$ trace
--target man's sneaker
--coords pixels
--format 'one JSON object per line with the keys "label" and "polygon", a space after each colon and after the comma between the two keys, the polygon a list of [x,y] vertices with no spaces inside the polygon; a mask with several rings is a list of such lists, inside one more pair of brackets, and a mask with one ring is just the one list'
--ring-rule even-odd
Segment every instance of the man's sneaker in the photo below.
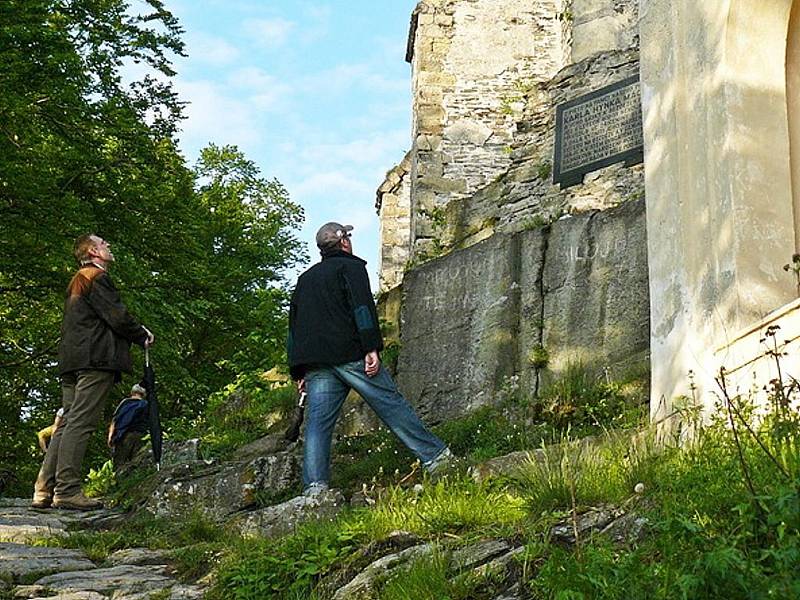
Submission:
{"label": "man's sneaker", "polygon": [[50,508],[53,502],[52,496],[36,494],[33,499],[31,503],[31,508],[38,509],[45,509]]}
{"label": "man's sneaker", "polygon": [[92,510],[102,509],[104,505],[101,501],[86,497],[83,493],[79,493],[72,496],[62,497],[64,496],[56,496],[53,500],[52,504],[54,508],[62,509],[87,511]]}
{"label": "man's sneaker", "polygon": [[456,458],[447,446],[437,457],[424,466],[432,478],[438,478],[447,474],[454,470],[457,464]]}
{"label": "man's sneaker", "polygon": [[328,483],[322,482],[315,482],[306,487],[303,493],[304,497],[315,498],[326,493],[329,489]]}

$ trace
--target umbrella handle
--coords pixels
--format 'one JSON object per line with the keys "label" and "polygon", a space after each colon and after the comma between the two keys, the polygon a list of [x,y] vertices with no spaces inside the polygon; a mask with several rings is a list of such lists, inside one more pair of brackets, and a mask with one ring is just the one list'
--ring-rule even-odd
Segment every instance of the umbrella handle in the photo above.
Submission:
{"label": "umbrella handle", "polygon": [[144,348],[145,356],[145,365],[149,367],[150,365],[149,352],[149,348],[147,347]]}

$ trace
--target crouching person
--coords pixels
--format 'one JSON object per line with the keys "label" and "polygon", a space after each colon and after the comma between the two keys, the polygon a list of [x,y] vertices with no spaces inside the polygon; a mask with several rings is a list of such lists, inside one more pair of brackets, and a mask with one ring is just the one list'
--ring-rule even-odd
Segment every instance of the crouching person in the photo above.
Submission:
{"label": "crouching person", "polygon": [[108,445],[111,450],[114,469],[117,471],[131,461],[142,445],[142,439],[148,430],[148,403],[145,398],[146,392],[145,388],[136,383],[131,390],[130,396],[122,400],[115,411],[108,432]]}
{"label": "crouching person", "polygon": [[379,353],[383,347],[376,310],[364,261],[352,254],[351,226],[328,222],[315,235],[323,259],[300,276],[291,299],[288,350],[290,372],[300,391],[307,393],[304,447],[303,481],[306,495],[312,495],[328,488],[330,473],[330,453],[333,429],[348,392],[353,389],[364,399],[393,433],[417,456],[428,471],[432,473],[449,462],[452,454],[445,444],[427,429],[408,402],[399,392],[389,373],[381,365]]}

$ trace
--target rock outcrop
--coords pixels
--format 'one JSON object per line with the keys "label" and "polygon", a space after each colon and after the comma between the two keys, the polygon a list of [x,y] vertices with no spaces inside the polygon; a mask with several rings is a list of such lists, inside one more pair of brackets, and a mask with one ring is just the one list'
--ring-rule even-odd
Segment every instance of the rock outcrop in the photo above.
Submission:
{"label": "rock outcrop", "polygon": [[526,394],[536,393],[544,367],[556,373],[575,360],[599,371],[606,368],[612,373],[637,369],[646,374],[649,354],[649,308],[644,201],[637,200],[606,211],[596,211],[558,220],[550,226],[508,234],[497,234],[479,243],[437,259],[407,273],[404,282],[397,381],[401,389],[430,422],[440,422],[492,402],[508,377],[518,376]]}
{"label": "rock outcrop", "polygon": [[[111,597],[115,600],[143,600],[157,593],[159,597],[177,600],[193,600],[203,598],[203,586],[179,583],[173,576],[168,554],[144,549],[130,549],[113,554],[107,564],[96,564],[81,551],[54,547],[35,546],[20,542],[0,541],[0,582],[13,587],[14,597],[19,599],[104,600]],[[81,513],[51,509],[46,511],[31,509],[29,501],[0,499],[0,540],[27,540],[51,536],[66,535],[66,529],[94,528],[99,523],[112,522],[120,517],[119,512],[103,510]]]}

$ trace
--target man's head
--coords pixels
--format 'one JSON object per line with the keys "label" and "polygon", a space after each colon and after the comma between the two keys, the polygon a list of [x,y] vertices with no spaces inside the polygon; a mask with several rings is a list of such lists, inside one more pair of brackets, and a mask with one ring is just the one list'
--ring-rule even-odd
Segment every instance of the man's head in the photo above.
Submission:
{"label": "man's head", "polygon": [[352,254],[352,245],[350,232],[354,229],[352,225],[344,225],[334,222],[329,222],[322,226],[318,231],[316,235],[316,243],[321,252],[324,254],[333,250],[339,249]]}
{"label": "man's head", "polygon": [[84,234],[77,238],[74,245],[73,253],[79,264],[96,263],[104,267],[115,260],[110,248],[110,244],[95,234]]}
{"label": "man's head", "polygon": [[131,389],[130,396],[134,398],[144,398],[146,394],[146,389],[139,384],[134,384]]}

